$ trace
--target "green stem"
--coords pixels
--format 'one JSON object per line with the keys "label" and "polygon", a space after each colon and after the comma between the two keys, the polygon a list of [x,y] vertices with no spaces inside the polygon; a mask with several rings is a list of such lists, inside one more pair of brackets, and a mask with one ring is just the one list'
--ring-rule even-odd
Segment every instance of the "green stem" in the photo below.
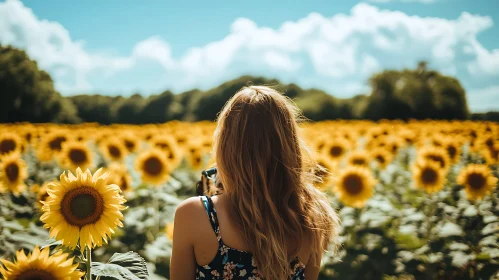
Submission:
{"label": "green stem", "polygon": [[92,263],[91,256],[91,250],[88,246],[86,249],[86,257],[85,261],[86,263],[86,267],[87,271],[85,276],[86,280],[92,280],[91,271],[91,261]]}

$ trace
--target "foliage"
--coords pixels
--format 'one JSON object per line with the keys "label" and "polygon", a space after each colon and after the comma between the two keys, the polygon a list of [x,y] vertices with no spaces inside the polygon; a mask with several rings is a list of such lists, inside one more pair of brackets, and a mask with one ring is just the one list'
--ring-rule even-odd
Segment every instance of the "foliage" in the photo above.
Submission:
{"label": "foliage", "polygon": [[[368,95],[359,95],[345,99],[337,98],[319,89],[303,89],[295,84],[282,84],[278,80],[261,77],[243,76],[224,83],[214,88],[204,91],[196,89],[177,94],[167,90],[161,93],[144,97],[138,94],[127,97],[118,96],[88,95],[84,94],[65,98],[54,90],[53,82],[48,73],[38,69],[37,63],[29,59],[25,52],[9,46],[0,46],[0,88],[3,98],[0,122],[55,122],[60,123],[93,122],[104,124],[120,123],[131,124],[161,123],[173,120],[195,121],[206,120],[215,120],[217,114],[229,98],[242,87],[248,85],[272,85],[294,100],[303,111],[305,116],[312,120],[345,119],[369,119],[373,120],[386,119],[468,119],[470,116],[465,92],[458,80],[427,68],[426,62],[421,62],[416,69],[387,70],[374,74],[369,80],[372,90]],[[474,115],[474,119],[497,119],[493,113],[482,115]]]}
{"label": "foliage", "polygon": [[43,70],[39,70],[36,62],[30,59],[24,51],[8,46],[7,47],[0,45],[0,90],[2,97],[2,101],[0,105],[0,122],[37,122],[75,123],[82,121],[77,116],[75,107],[71,101],[63,97],[54,89],[53,82],[49,74]]}

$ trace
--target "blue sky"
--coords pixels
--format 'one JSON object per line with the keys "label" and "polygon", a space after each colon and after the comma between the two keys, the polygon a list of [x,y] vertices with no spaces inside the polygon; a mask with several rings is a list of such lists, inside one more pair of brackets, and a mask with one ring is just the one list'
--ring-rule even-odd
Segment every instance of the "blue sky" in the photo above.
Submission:
{"label": "blue sky", "polygon": [[162,1],[158,0],[138,1],[70,1],[8,0],[0,2],[0,43],[13,45],[23,49],[54,77],[57,89],[63,94],[92,93],[129,95],[136,92],[146,95],[169,89],[178,92],[194,88],[206,89],[244,74],[262,75],[296,83],[304,87],[320,88],[340,97],[348,97],[360,93],[368,93],[367,79],[374,72],[387,68],[398,69],[415,66],[420,59],[428,60],[431,67],[458,78],[467,91],[470,106],[473,111],[499,110],[499,0],[380,0],[354,1],[349,0],[299,1]]}

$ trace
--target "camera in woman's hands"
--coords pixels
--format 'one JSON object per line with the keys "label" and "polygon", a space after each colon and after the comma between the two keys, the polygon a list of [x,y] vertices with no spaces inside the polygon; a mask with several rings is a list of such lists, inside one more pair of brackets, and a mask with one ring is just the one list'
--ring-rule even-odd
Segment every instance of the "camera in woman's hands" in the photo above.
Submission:
{"label": "camera in woman's hands", "polygon": [[219,187],[217,186],[217,182],[216,178],[217,170],[214,166],[213,168],[208,169],[201,172],[201,180],[197,183],[196,187],[196,191],[197,195],[212,195],[217,194],[218,190],[219,192]]}

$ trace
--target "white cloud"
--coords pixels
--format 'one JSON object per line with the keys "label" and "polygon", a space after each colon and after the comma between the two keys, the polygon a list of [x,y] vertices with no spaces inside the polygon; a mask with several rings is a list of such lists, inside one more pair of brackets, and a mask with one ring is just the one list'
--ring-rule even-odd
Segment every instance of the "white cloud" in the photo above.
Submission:
{"label": "white cloud", "polygon": [[133,56],[138,59],[141,58],[145,58],[157,61],[166,69],[172,68],[174,65],[174,61],[172,57],[171,50],[169,44],[160,38],[156,36],[147,39],[136,44],[133,50]]}
{"label": "white cloud", "polygon": [[386,10],[364,3],[355,5],[349,14],[338,14],[328,18],[316,12],[296,21],[286,21],[278,28],[259,26],[250,19],[240,18],[233,22],[229,33],[222,39],[185,50],[182,55],[174,58],[169,42],[158,36],[152,36],[135,44],[129,55],[120,57],[87,51],[83,42],[73,40],[67,30],[57,22],[39,19],[18,0],[8,0],[0,4],[0,43],[13,45],[24,49],[46,69],[54,76],[56,87],[64,93],[87,91],[111,92],[118,89],[118,83],[106,83],[106,88],[95,88],[89,74],[103,73],[112,78],[114,74],[133,70],[144,61],[151,61],[158,64],[164,71],[164,86],[180,91],[196,87],[206,88],[242,74],[275,75],[282,79],[317,87],[345,96],[352,95],[365,88],[367,78],[374,72],[384,68],[396,68],[413,67],[421,59],[429,61],[431,67],[467,80],[472,84],[474,79],[499,76],[499,49],[488,50],[476,39],[479,33],[494,26],[491,17],[475,15],[464,12],[456,19],[412,16],[399,11]]}
{"label": "white cloud", "polygon": [[[83,47],[83,42],[73,41],[69,33],[60,23],[37,19],[32,10],[24,6],[20,1],[12,0],[8,0],[0,5],[0,42],[3,44],[10,44],[20,48],[25,49],[32,58],[36,59],[41,67],[48,70],[54,75],[59,89],[63,90],[69,88],[80,90],[88,90],[91,86],[86,78],[86,74],[97,69],[103,69],[110,71],[131,67],[131,61],[125,58],[117,58],[96,54],[90,54],[85,51]],[[65,78],[71,75],[71,80],[70,84],[59,81],[59,77]]]}

